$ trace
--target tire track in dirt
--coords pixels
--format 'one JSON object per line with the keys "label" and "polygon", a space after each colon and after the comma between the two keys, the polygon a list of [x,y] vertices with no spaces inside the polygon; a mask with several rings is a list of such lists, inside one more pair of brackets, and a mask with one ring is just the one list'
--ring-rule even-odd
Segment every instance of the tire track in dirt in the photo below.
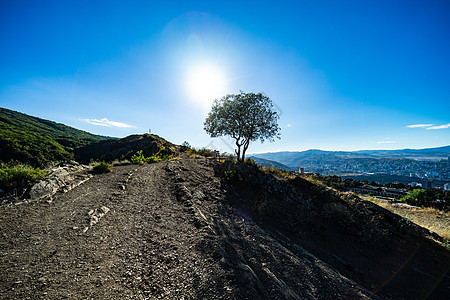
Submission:
{"label": "tire track in dirt", "polygon": [[362,299],[369,297],[368,293],[321,262],[298,245],[290,245],[288,249],[282,240],[269,234],[250,219],[244,224],[242,220],[243,213],[227,204],[227,195],[213,169],[214,162],[184,159],[147,165],[114,167],[113,173],[98,175],[67,193],[56,194],[52,202],[35,202],[26,204],[0,206],[0,265],[3,269],[0,280],[2,298],[101,299],[253,299]]}

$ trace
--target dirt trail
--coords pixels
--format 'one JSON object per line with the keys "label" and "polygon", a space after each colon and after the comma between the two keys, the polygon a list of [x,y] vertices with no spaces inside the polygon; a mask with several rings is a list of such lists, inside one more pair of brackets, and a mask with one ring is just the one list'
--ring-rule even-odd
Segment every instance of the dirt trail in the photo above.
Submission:
{"label": "dirt trail", "polygon": [[227,204],[225,192],[208,161],[184,159],[148,165],[114,167],[113,173],[98,175],[68,192],[57,194],[52,202],[38,201],[17,205],[9,204],[0,206],[0,297],[6,299],[62,299],[66,298],[125,299],[362,299],[374,296],[299,246],[282,241],[283,237],[267,233],[250,219],[243,220],[243,214]]}

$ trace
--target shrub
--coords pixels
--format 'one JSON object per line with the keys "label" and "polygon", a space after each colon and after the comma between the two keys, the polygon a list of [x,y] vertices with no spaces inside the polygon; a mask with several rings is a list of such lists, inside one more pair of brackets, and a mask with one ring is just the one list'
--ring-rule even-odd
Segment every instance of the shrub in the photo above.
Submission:
{"label": "shrub", "polygon": [[256,163],[252,158],[247,158],[244,160],[244,164],[260,169],[261,169],[261,166]]}
{"label": "shrub", "polygon": [[224,177],[226,181],[230,182],[234,180],[235,179],[235,175],[234,171],[230,168],[228,168],[228,169],[224,171]]}
{"label": "shrub", "polygon": [[131,157],[131,163],[134,164],[143,164],[145,161],[146,160],[143,154],[142,155],[142,150],[139,150],[138,152]]}
{"label": "shrub", "polygon": [[289,178],[293,178],[296,176],[294,176],[288,172],[281,170],[275,167],[269,166],[265,166],[263,170],[266,172],[283,177]]}
{"label": "shrub", "polygon": [[428,195],[427,190],[423,189],[414,189],[414,190],[407,192],[409,193],[405,196],[401,197],[400,202],[405,202],[411,205],[420,206],[425,205],[433,201],[434,199]]}
{"label": "shrub", "polygon": [[1,163],[0,168],[0,188],[4,190],[10,190],[16,188],[22,188],[30,185],[40,180],[45,177],[46,173],[45,171],[38,168],[34,168],[28,165],[23,164],[19,163],[14,165]]}
{"label": "shrub", "polygon": [[191,157],[196,157],[200,156],[205,157],[210,157],[214,156],[214,151],[210,149],[204,148],[198,149],[191,147],[188,151],[188,155]]}
{"label": "shrub", "polygon": [[111,166],[111,164],[107,163],[104,161],[101,162],[93,167],[93,170],[98,173],[105,173],[110,172],[112,171]]}
{"label": "shrub", "polygon": [[131,157],[131,162],[132,164],[136,164],[151,163],[160,161],[172,159],[172,157],[166,149],[165,147],[162,147],[157,153],[147,158],[143,156],[142,150],[136,151],[138,152]]}

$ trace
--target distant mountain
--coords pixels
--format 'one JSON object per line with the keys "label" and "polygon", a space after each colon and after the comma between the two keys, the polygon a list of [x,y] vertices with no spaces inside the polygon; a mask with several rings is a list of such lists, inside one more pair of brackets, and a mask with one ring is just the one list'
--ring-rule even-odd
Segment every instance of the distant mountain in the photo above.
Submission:
{"label": "distant mountain", "polygon": [[350,151],[326,151],[313,149],[313,150],[294,152],[277,152],[254,154],[251,155],[252,157],[270,160],[280,163],[292,168],[296,168],[312,164],[320,164],[324,165],[329,164],[353,164],[358,163],[369,164],[376,161],[378,163],[383,159],[388,161],[401,159],[405,160],[418,159],[447,159],[450,155],[450,146],[444,146],[444,147],[421,149],[385,150],[372,150]]}
{"label": "distant mountain", "polygon": [[0,108],[0,161],[7,162],[11,160],[15,160],[41,167],[52,161],[64,161],[74,159],[73,150],[86,145],[102,141],[110,140],[110,138],[92,134],[59,123],[31,116],[4,108]]}
{"label": "distant mountain", "polygon": [[257,157],[251,156],[250,156],[255,162],[264,167],[274,167],[278,169],[288,171],[292,171],[296,169],[287,166],[283,164],[279,163],[275,161],[265,159]]}
{"label": "distant mountain", "polygon": [[417,159],[426,158],[447,158],[450,154],[450,146],[444,146],[442,147],[431,148],[421,149],[413,149],[391,150],[366,150],[356,151],[356,153],[372,155],[380,157],[394,157],[413,158]]}

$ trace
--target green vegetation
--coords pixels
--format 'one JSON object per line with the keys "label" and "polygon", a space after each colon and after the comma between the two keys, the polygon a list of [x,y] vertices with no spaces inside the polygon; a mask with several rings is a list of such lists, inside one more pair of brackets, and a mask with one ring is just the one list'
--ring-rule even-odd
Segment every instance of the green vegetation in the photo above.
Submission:
{"label": "green vegetation", "polygon": [[0,107],[0,161],[7,162],[13,160],[19,161],[37,167],[44,167],[51,162],[73,160],[74,156],[72,152],[75,148],[95,142],[106,140],[106,138],[88,133],[65,125],[27,115],[6,109]]}
{"label": "green vegetation", "polygon": [[260,169],[262,169],[262,167],[258,164],[255,162],[256,161],[250,158],[246,158],[243,163],[250,166]]}
{"label": "green vegetation", "polygon": [[98,173],[107,173],[112,171],[112,165],[103,161],[93,167],[93,170]]}
{"label": "green vegetation", "polygon": [[142,150],[139,150],[138,152],[131,157],[131,163],[134,164],[142,164],[146,162],[147,162],[147,157],[146,159],[142,153]]}
{"label": "green vegetation", "polygon": [[272,174],[287,178],[291,177],[291,175],[290,173],[279,169],[274,167],[268,166],[267,166],[263,168],[264,171]]}
{"label": "green vegetation", "polygon": [[315,174],[308,177],[310,177],[315,180],[323,182],[326,185],[335,189],[340,190],[345,190],[346,187],[357,187],[363,185],[364,183],[357,180],[353,180],[352,178],[349,178],[342,180],[342,178],[336,175],[326,176],[321,175],[317,173]]}
{"label": "green vegetation", "polygon": [[204,129],[211,137],[230,136],[235,140],[237,148],[235,151],[238,161],[243,162],[245,159],[245,153],[251,141],[259,140],[262,142],[267,139],[273,141],[275,137],[279,138],[279,133],[280,129],[278,123],[279,116],[277,112],[273,111],[273,103],[269,98],[261,93],[245,93],[241,91],[239,94],[230,94],[215,100],[210,112],[207,117],[204,123]]}
{"label": "green vegetation", "polygon": [[214,151],[210,149],[205,148],[201,148],[197,149],[193,147],[188,149],[188,155],[193,158],[200,157],[213,157],[214,155]]}
{"label": "green vegetation", "polygon": [[7,191],[17,188],[23,188],[32,184],[40,180],[46,176],[46,172],[37,168],[33,168],[32,166],[19,163],[15,164],[10,164],[0,163],[0,189]]}
{"label": "green vegetation", "polygon": [[400,198],[399,202],[404,202],[411,205],[418,206],[422,206],[426,207],[429,206],[433,206],[436,200],[444,201],[442,202],[446,203],[450,203],[450,192],[443,192],[439,190],[431,188],[427,189],[415,188],[417,189],[410,190],[404,197]]}
{"label": "green vegetation", "polygon": [[229,182],[234,181],[235,177],[235,174],[233,170],[229,167],[227,168],[229,169],[224,170],[224,177],[227,182]]}
{"label": "green vegetation", "polygon": [[169,154],[165,147],[162,147],[157,153],[151,156],[146,158],[143,154],[142,150],[137,151],[131,158],[131,163],[134,164],[138,164],[151,163],[166,160],[173,158],[173,156]]}

